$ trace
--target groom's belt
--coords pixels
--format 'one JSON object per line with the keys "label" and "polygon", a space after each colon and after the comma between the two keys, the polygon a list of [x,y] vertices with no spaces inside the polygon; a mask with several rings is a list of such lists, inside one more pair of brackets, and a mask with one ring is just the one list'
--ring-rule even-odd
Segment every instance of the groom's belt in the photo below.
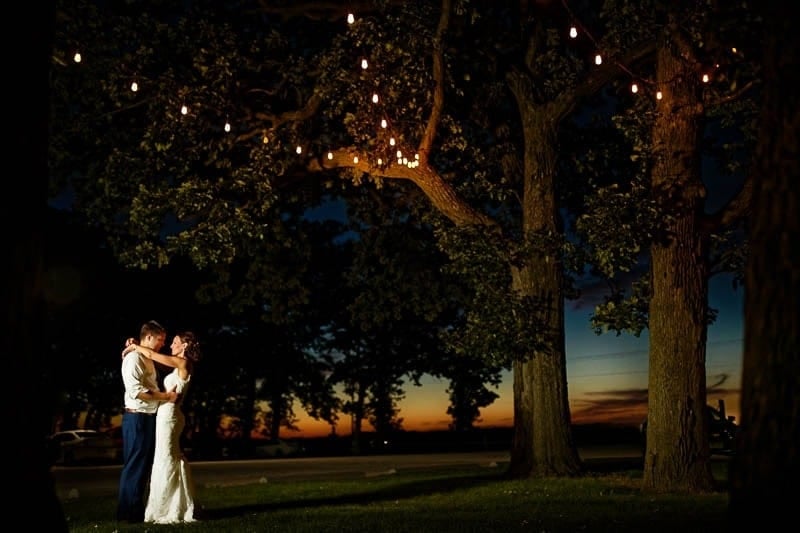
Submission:
{"label": "groom's belt", "polygon": [[127,413],[139,414],[148,415],[154,415],[157,413],[153,412],[149,412],[134,410],[136,409],[124,408]]}

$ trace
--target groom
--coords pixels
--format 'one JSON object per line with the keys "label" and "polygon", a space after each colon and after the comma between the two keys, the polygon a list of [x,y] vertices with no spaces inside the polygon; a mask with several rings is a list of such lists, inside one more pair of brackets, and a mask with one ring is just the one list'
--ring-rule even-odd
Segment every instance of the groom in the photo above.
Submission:
{"label": "groom", "polygon": [[[123,358],[121,372],[124,385],[124,411],[122,420],[123,464],[120,478],[117,517],[117,521],[142,522],[144,518],[145,496],[153,461],[155,442],[155,414],[160,402],[174,402],[179,398],[174,389],[168,392],[161,392],[158,386],[156,369],[152,360],[135,351]],[[155,321],[148,321],[141,328],[138,344],[158,351],[163,347],[166,337],[166,329]]]}

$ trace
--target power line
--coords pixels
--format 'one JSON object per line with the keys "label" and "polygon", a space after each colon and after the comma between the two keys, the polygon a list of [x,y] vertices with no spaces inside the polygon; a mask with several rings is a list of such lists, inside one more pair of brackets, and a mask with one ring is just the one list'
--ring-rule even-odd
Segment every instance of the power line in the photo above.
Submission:
{"label": "power line", "polygon": [[[613,352],[598,354],[594,354],[569,357],[570,361],[589,359],[600,359],[622,357],[647,354],[648,350],[644,349],[642,350],[638,350],[619,352]],[[743,338],[737,339],[729,339],[711,342],[706,342],[706,347],[722,345],[723,344],[739,343],[743,342]]]}

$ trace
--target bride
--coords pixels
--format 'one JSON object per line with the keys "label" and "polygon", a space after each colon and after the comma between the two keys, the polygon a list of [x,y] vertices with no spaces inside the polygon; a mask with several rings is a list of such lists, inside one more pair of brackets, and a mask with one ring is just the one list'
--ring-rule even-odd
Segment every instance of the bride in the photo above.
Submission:
{"label": "bride", "polygon": [[199,346],[194,334],[188,330],[177,334],[171,344],[171,355],[164,355],[146,347],[133,343],[128,344],[123,352],[123,356],[132,351],[136,351],[159,363],[175,369],[164,378],[164,386],[168,391],[175,387],[180,396],[176,403],[160,403],[156,416],[156,436],[155,453],[150,482],[150,489],[144,517],[145,522],[168,523],[193,522],[195,518],[194,487],[188,462],[184,458],[180,445],[180,438],[185,425],[185,418],[180,406],[185,395],[191,378],[193,366],[200,358]]}

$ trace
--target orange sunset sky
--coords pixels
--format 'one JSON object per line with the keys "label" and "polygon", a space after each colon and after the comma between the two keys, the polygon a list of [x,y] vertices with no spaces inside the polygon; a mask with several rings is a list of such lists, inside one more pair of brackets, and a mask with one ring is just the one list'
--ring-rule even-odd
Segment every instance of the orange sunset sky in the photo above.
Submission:
{"label": "orange sunset sky", "polygon": [[[629,335],[617,336],[613,333],[596,336],[589,326],[589,317],[596,300],[589,295],[577,302],[567,302],[566,321],[567,375],[572,422],[576,424],[605,423],[638,426],[646,414],[648,358],[648,340],[646,330],[639,338]],[[720,399],[725,401],[727,413],[739,419],[739,401],[743,332],[743,290],[733,290],[731,277],[712,278],[708,303],[720,312],[716,322],[709,328],[706,359],[708,394],[708,403],[716,406]],[[446,413],[448,401],[446,381],[427,376],[420,388],[408,383],[405,388],[406,396],[399,404],[403,429],[411,431],[446,430],[451,420]],[[490,406],[482,410],[478,427],[511,426],[513,422],[512,376],[507,372],[502,384],[496,391],[500,397]],[[316,437],[330,434],[330,427],[305,415],[297,405],[294,412],[299,416],[299,432],[283,431],[283,437]],[[342,415],[336,430],[338,435],[350,434],[350,418]],[[365,424],[363,430],[371,430],[370,424]]]}

